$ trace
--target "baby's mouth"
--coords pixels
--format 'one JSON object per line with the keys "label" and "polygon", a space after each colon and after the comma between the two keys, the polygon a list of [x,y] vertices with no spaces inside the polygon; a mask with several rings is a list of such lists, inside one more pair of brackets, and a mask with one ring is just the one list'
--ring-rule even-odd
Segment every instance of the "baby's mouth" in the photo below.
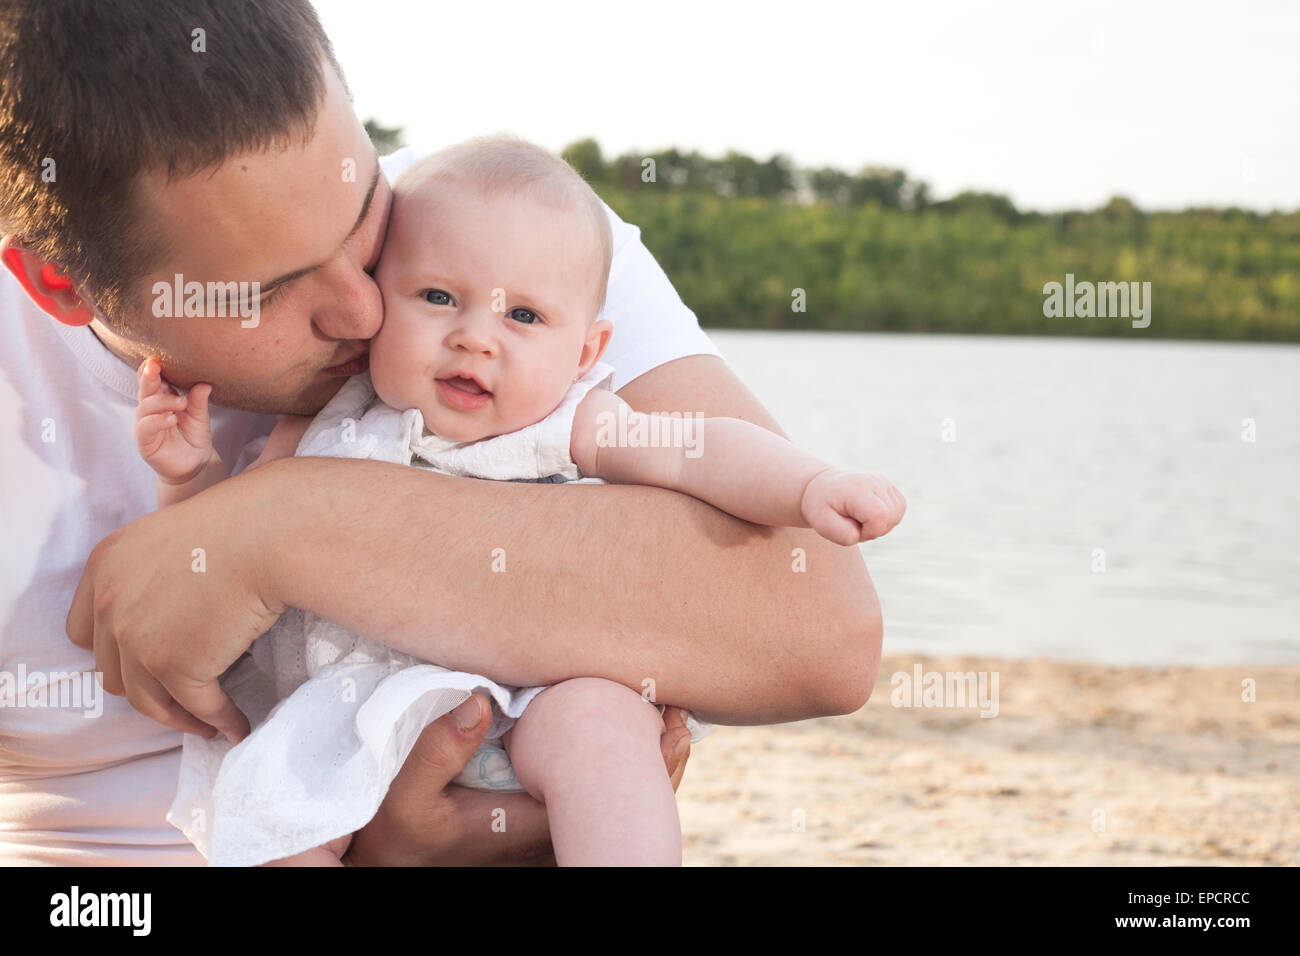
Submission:
{"label": "baby's mouth", "polygon": [[473,395],[492,394],[483,388],[474,380],[458,376],[453,378],[439,380],[455,388]]}
{"label": "baby's mouth", "polygon": [[458,376],[456,377],[436,380],[439,391],[445,401],[454,408],[466,411],[476,410],[488,404],[492,398],[492,393],[471,379]]}

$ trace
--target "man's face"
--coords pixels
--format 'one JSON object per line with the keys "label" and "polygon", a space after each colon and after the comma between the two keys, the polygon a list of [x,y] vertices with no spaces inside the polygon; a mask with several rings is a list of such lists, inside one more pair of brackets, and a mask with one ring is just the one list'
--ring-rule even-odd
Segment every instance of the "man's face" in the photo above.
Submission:
{"label": "man's face", "polygon": [[477,190],[443,182],[424,182],[398,190],[384,251],[376,272],[385,305],[383,326],[371,346],[371,375],[378,396],[395,409],[420,408],[427,428],[445,438],[465,442],[514,431],[541,420],[556,407],[577,375],[595,314],[596,248],[577,213],[553,209],[521,196],[482,196]]}
{"label": "man's face", "polygon": [[[326,65],[327,90],[309,143],[232,156],[217,168],[168,182],[161,173],[143,179],[134,220],[160,232],[163,252],[136,285],[129,330],[113,332],[111,344],[138,361],[148,354],[160,358],[166,380],[185,389],[200,381],[213,384],[212,402],[262,412],[314,414],[350,375],[365,369],[367,342],[381,326],[382,308],[379,290],[368,273],[377,263],[387,224],[391,195],[376,155],[333,69]],[[187,282],[260,282],[256,326],[232,307],[225,316],[159,317],[154,313],[156,281],[172,286],[177,273]]]}

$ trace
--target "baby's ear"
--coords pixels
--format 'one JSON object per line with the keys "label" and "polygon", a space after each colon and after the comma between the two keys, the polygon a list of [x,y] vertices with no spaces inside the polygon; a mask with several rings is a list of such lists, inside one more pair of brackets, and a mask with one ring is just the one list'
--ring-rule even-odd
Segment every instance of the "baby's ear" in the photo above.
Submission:
{"label": "baby's ear", "polygon": [[589,331],[580,356],[577,379],[586,374],[602,356],[609,342],[613,329],[612,323],[608,320],[601,319],[593,323]]}

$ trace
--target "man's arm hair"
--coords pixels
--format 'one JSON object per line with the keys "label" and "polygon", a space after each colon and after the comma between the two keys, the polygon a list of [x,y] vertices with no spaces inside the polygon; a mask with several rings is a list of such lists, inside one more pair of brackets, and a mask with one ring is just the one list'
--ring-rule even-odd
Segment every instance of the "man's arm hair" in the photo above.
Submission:
{"label": "man's arm hair", "polygon": [[[879,663],[881,624],[878,602],[858,548],[840,548],[808,530],[754,526],[686,495],[651,487],[624,485],[543,485],[454,478],[377,462],[297,458],[274,462],[245,477],[247,495],[260,497],[269,600],[300,607],[424,659],[518,685],[550,684],[578,676],[601,676],[640,690],[651,688],[656,701],[691,708],[704,719],[731,724],[772,723],[854,711],[869,697]],[[618,391],[637,410],[675,410],[741,418],[782,434],[776,423],[720,359],[701,354],[654,368]]]}

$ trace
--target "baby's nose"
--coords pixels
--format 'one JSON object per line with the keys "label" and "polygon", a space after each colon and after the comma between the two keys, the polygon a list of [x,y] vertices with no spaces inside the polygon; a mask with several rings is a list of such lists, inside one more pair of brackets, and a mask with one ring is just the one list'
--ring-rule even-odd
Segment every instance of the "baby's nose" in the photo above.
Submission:
{"label": "baby's nose", "polygon": [[496,352],[495,329],[499,316],[485,317],[476,315],[466,317],[465,321],[458,323],[449,336],[451,347],[465,350],[492,354]]}

